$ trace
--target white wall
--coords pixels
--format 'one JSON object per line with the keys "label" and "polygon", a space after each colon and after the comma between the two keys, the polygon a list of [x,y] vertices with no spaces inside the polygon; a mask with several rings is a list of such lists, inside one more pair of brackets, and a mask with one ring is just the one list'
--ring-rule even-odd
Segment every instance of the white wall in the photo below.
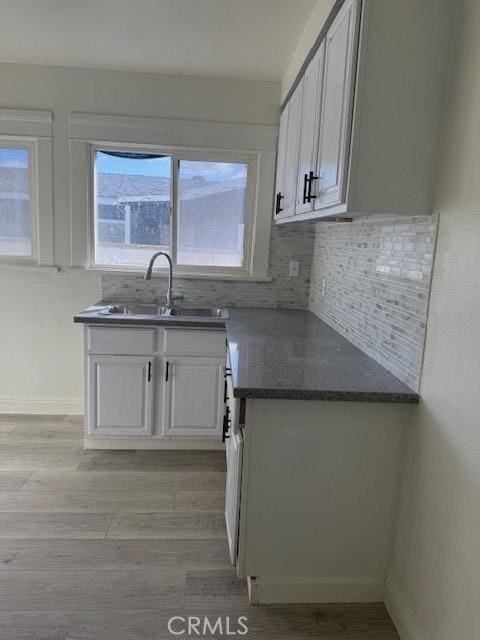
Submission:
{"label": "white wall", "polygon": [[310,15],[287,68],[283,77],[281,90],[282,96],[282,102],[296,77],[296,76],[307,56],[322,28],[324,23],[335,3],[335,0],[317,0],[316,4],[313,9]]}
{"label": "white wall", "polygon": [[73,314],[100,298],[100,281],[98,276],[72,271],[57,272],[53,269],[43,268],[0,268],[0,298],[1,302],[0,325],[0,412],[15,413],[83,413],[83,335],[81,327],[73,324]]}
{"label": "white wall", "polygon": [[398,515],[392,566],[387,585],[387,604],[405,640],[474,640],[480,637],[480,179],[480,1],[466,0],[458,40],[458,53],[452,69],[453,80],[445,125],[445,145],[440,157],[440,170],[435,208],[441,217],[432,289],[420,405],[416,411],[409,432],[409,441]]}
{"label": "white wall", "polygon": [[[55,265],[70,265],[70,184],[67,115],[69,111],[259,124],[278,124],[280,87],[278,83],[112,71],[76,69],[9,64],[0,64],[0,107],[53,110],[54,114],[54,215]],[[79,413],[82,409],[83,382],[82,339],[81,327],[72,323],[73,314],[100,298],[100,276],[82,271],[63,270],[59,273],[46,269],[13,269],[0,266],[0,412],[40,412]]]}

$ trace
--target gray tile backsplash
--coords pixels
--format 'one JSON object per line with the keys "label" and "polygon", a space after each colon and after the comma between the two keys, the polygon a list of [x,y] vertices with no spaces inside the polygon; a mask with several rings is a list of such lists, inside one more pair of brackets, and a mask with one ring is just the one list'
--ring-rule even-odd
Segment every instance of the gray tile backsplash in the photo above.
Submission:
{"label": "gray tile backsplash", "polygon": [[[269,282],[235,281],[200,279],[174,279],[174,290],[185,294],[183,304],[191,306],[250,306],[307,308],[309,293],[311,265],[315,233],[313,225],[298,224],[279,226],[273,225],[270,249],[270,273],[273,279]],[[165,300],[166,278],[154,278],[150,281],[145,281],[142,276],[122,275],[102,275],[102,298],[114,301],[126,300],[141,301]],[[300,277],[288,277],[289,260],[300,260]]]}
{"label": "gray tile backsplash", "polygon": [[[437,227],[437,216],[402,217],[373,216],[348,222],[299,223],[279,226],[273,225],[270,250],[270,282],[235,281],[202,279],[174,279],[174,290],[184,294],[183,304],[191,306],[250,306],[308,308],[414,390],[418,390],[423,354],[430,283]],[[165,299],[166,279],[158,277],[146,282],[141,275],[119,275],[102,275],[102,298],[110,300],[161,301]],[[289,260],[300,260],[300,277],[288,277]],[[322,279],[326,279],[326,296],[322,296]]]}
{"label": "gray tile backsplash", "polygon": [[[412,388],[418,390],[422,363],[431,275],[438,219],[434,216],[401,217],[374,216],[349,222],[330,223],[324,222],[315,224],[315,238],[310,290],[309,309]],[[325,296],[322,296],[323,279],[326,283]]]}

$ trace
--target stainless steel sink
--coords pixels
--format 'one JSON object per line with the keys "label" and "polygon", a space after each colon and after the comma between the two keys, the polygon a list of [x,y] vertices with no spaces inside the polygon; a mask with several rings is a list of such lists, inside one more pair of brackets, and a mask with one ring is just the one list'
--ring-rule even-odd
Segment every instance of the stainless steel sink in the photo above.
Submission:
{"label": "stainless steel sink", "polygon": [[121,304],[114,304],[108,305],[101,311],[99,313],[107,315],[140,315],[155,316],[168,315],[170,311],[167,307],[155,304],[139,304],[135,303],[129,304],[119,303]]}
{"label": "stainless steel sink", "polygon": [[120,303],[107,305],[98,312],[103,315],[114,315],[155,316],[184,316],[193,318],[198,317],[220,318],[223,319],[228,318],[228,314],[226,310],[221,308],[190,308],[182,307],[168,308],[170,307],[154,304],[130,303]]}
{"label": "stainless steel sink", "polygon": [[175,307],[170,310],[170,316],[204,317],[217,318],[228,318],[228,313],[225,309],[221,308],[197,308]]}

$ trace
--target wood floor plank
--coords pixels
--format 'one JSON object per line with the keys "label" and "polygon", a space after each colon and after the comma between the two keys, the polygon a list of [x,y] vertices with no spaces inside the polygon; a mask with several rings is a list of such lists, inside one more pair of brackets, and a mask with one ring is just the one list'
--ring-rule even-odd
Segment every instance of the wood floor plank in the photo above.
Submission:
{"label": "wood floor plank", "polygon": [[9,433],[17,427],[13,424],[1,423],[0,421],[0,439],[4,439]]}
{"label": "wood floor plank", "polygon": [[62,420],[62,425],[69,427],[75,425],[83,432],[85,424],[85,419],[83,415],[65,415]]}
{"label": "wood floor plank", "polygon": [[225,453],[221,451],[191,451],[187,450],[157,451],[125,451],[87,450],[77,471],[166,471],[170,470],[179,471],[225,471]]}
{"label": "wood floor plank", "polygon": [[104,494],[108,493],[143,492],[174,492],[176,485],[176,472],[154,472],[148,473],[132,471],[126,472],[113,471],[108,473],[100,472],[79,473],[75,472],[34,472],[24,486],[23,492],[38,492],[65,491],[84,494],[92,492]]}
{"label": "wood floor plank", "polygon": [[104,609],[115,611],[131,607],[136,609],[143,608],[178,608],[183,606],[185,578],[185,572],[173,571],[168,572],[138,571],[0,571],[0,611],[21,609],[32,610],[87,609],[95,610]]}
{"label": "wood floor plank", "polygon": [[179,491],[220,491],[225,489],[226,481],[226,473],[222,471],[206,471],[202,472],[184,471],[176,474],[176,489]]}
{"label": "wood floor plank", "polygon": [[28,471],[0,471],[0,492],[5,491],[17,491],[21,489],[30,477],[32,472]]}
{"label": "wood floor plank", "polygon": [[156,513],[169,513],[174,511],[175,497],[174,492],[168,492],[150,491],[146,492],[138,491],[110,492],[101,490],[86,492],[65,491],[31,492],[21,490],[17,492],[0,492],[0,512],[71,513],[80,513],[84,512],[97,513]]}
{"label": "wood floor plank", "polygon": [[198,608],[222,605],[248,606],[248,600],[246,580],[237,578],[236,568],[231,567],[227,569],[211,571],[211,570],[187,571],[185,593],[185,606],[188,608]]}
{"label": "wood floor plank", "polygon": [[196,492],[192,491],[187,492],[177,491],[175,502],[175,513],[195,513],[200,512],[223,513],[225,508],[225,491]]}
{"label": "wood floor plank", "polygon": [[181,514],[115,514],[108,533],[108,539],[222,539],[226,537],[225,519],[223,513]]}
{"label": "wood floor plank", "polygon": [[39,539],[52,538],[63,539],[67,538],[80,539],[89,538],[104,539],[112,518],[109,514],[88,514],[22,513],[0,513],[0,539],[15,538],[28,538]]}
{"label": "wood floor plank", "polygon": [[[247,617],[248,634],[243,637],[259,640],[400,640],[382,604],[327,605],[268,606],[189,609],[181,611],[143,610],[105,611],[99,610],[41,611],[14,611],[2,612],[2,623],[0,627],[0,640],[173,640],[167,625],[171,615],[177,615],[199,617],[202,621],[205,615],[214,623],[217,616],[222,616],[222,631],[206,637],[216,640],[223,640],[226,636],[226,615],[230,618],[233,628],[239,616]],[[178,625],[174,630],[182,631]],[[184,634],[176,637],[189,637]]]}
{"label": "wood floor plank", "polygon": [[63,419],[63,420],[40,423],[32,422],[21,423],[15,426],[8,434],[8,440],[24,440],[49,439],[83,441],[83,427],[74,421]]}
{"label": "wood floor plank", "polygon": [[57,415],[19,414],[0,414],[0,425],[12,425],[15,427],[29,425],[35,425],[39,427],[46,426],[58,425],[65,419],[66,415]]}
{"label": "wood floor plank", "polygon": [[230,563],[226,540],[95,540],[91,539],[77,540],[35,540],[17,539],[15,540],[2,540],[0,547],[0,570],[42,571],[49,570],[77,571],[94,570],[103,571],[126,570],[160,571],[174,570],[229,569]]}
{"label": "wood floor plank", "polygon": [[0,470],[29,470],[33,471],[50,470],[64,471],[76,469],[84,456],[81,444],[76,445],[67,441],[61,444],[56,440],[50,443],[44,439],[26,440],[25,442],[9,441],[4,437],[0,449]]}

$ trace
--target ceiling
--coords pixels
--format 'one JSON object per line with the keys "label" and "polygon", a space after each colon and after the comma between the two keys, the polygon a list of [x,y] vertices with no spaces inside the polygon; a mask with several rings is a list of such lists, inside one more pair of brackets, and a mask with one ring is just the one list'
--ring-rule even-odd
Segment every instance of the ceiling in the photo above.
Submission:
{"label": "ceiling", "polygon": [[176,74],[202,75],[280,81],[316,0],[0,0],[0,61],[24,63],[143,71]]}

